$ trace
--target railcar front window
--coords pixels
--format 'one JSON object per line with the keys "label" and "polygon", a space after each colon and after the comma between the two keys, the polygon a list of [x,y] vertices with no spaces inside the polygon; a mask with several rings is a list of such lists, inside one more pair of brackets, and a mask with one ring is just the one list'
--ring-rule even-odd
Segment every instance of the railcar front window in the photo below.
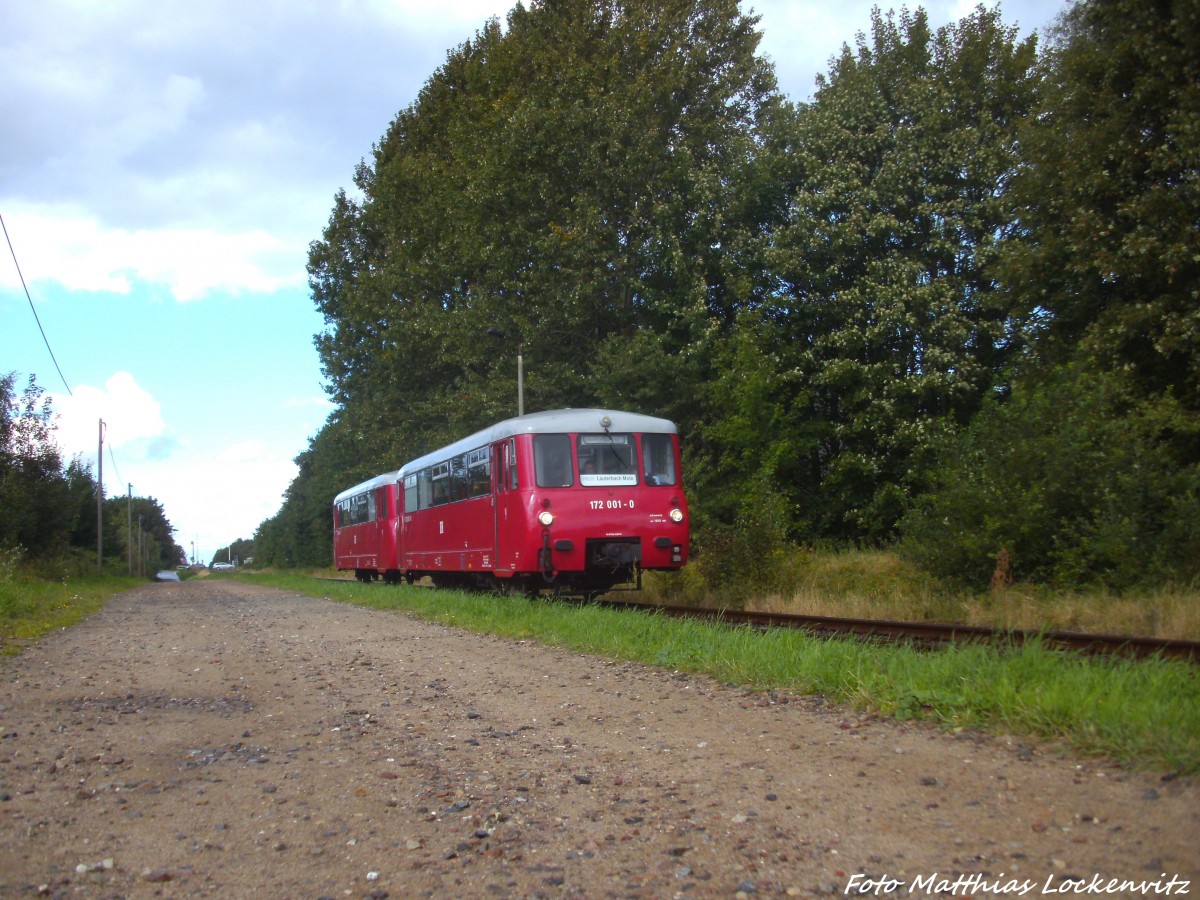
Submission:
{"label": "railcar front window", "polygon": [[644,434],[642,438],[643,469],[647,485],[675,485],[677,480],[675,462],[674,443],[670,434]]}
{"label": "railcar front window", "polygon": [[569,487],[573,484],[570,436],[563,434],[551,434],[549,435],[535,435],[534,440],[535,474],[536,482],[539,487]]}
{"label": "railcar front window", "polygon": [[584,486],[624,486],[637,484],[635,443],[632,434],[582,434],[577,437],[580,484]]}

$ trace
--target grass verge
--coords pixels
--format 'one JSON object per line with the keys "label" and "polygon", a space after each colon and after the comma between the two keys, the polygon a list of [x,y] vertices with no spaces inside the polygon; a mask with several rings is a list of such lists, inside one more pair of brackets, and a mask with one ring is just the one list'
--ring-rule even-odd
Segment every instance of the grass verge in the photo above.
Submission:
{"label": "grass verge", "polygon": [[1200,586],[1174,586],[1119,593],[1102,589],[1066,591],[1021,582],[981,593],[942,584],[889,550],[817,550],[793,547],[770,558],[759,584],[747,578],[736,580],[742,595],[708,585],[703,565],[690,566],[676,574],[649,573],[646,578],[646,599],[653,602],[704,607],[730,605],[736,608],[806,615],[953,622],[1032,631],[1057,630],[1196,640],[1200,639]]}
{"label": "grass verge", "polygon": [[7,655],[17,654],[27,645],[48,632],[71,625],[99,609],[112,595],[146,583],[144,579],[107,575],[76,576],[65,581],[49,581],[36,578],[15,577],[0,582],[0,652]]}
{"label": "grass verge", "polygon": [[299,574],[243,575],[247,580],[378,609],[395,609],[474,631],[535,640],[573,650],[709,676],[734,685],[822,695],[834,701],[904,719],[932,720],[949,729],[974,729],[1060,740],[1081,753],[1105,756],[1128,766],[1200,775],[1200,667],[1177,661],[1082,657],[1048,649],[1035,642],[1016,648],[954,646],[932,651],[821,638],[790,630],[759,631],[599,607],[425,589],[319,581]]}

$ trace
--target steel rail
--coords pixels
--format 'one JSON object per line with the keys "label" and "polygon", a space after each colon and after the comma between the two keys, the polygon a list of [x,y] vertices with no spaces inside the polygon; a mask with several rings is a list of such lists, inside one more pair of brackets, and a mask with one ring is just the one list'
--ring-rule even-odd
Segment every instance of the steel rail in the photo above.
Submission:
{"label": "steel rail", "polygon": [[[831,637],[848,637],[885,642],[905,642],[931,647],[954,643],[980,643],[1016,647],[1035,641],[1052,648],[1093,655],[1122,655],[1140,659],[1157,656],[1200,664],[1200,641],[1062,631],[1036,631],[947,623],[936,623],[802,615],[662,605],[600,597],[589,602],[616,609],[633,609],[675,617],[687,617],[760,628],[789,628],[806,630],[816,635]],[[328,578],[323,580],[353,582],[349,579]]]}
{"label": "steel rail", "polygon": [[600,599],[600,603],[617,608],[636,608],[676,617],[690,617],[762,628],[798,628],[823,636],[846,636],[869,640],[915,643],[926,646],[974,642],[1016,647],[1037,640],[1045,646],[1088,654],[1115,654],[1143,658],[1155,656],[1200,663],[1200,641],[1195,641],[1061,631],[1030,631],[947,623],[932,623],[786,614],[644,604],[631,601]]}

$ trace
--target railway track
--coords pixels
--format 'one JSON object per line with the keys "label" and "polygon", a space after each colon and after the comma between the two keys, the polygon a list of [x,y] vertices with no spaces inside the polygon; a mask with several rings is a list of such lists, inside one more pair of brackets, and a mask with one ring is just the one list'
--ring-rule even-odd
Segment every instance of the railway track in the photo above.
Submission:
{"label": "railway track", "polygon": [[1049,631],[1037,632],[955,624],[896,621],[660,606],[617,600],[600,600],[603,604],[618,608],[651,609],[665,615],[697,618],[763,628],[799,628],[822,636],[846,636],[884,642],[906,642],[929,646],[970,642],[1017,646],[1036,639],[1046,646],[1088,654],[1115,654],[1143,658],[1157,655],[1200,663],[1200,641]]}
{"label": "railway track", "polygon": [[[1017,647],[1027,642],[1037,640],[1045,646],[1090,655],[1122,655],[1136,658],[1161,657],[1200,663],[1200,641],[1057,631],[1029,631],[946,623],[913,622],[727,610],[659,605],[605,598],[590,601],[611,608],[650,611],[673,617],[687,617],[760,628],[798,628],[820,636],[847,637],[880,642],[905,642],[930,647],[954,643],[984,643]],[[321,579],[339,581],[347,579]]]}

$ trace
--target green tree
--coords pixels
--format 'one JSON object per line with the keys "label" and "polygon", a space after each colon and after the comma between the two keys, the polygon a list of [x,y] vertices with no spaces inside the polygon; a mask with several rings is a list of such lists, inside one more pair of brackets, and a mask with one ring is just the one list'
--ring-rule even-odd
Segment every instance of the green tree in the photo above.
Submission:
{"label": "green tree", "polygon": [[295,458],[299,473],[286,490],[280,513],[260,525],[254,537],[256,565],[286,567],[301,565],[310,566],[329,566],[332,562],[332,503],[337,493],[390,467],[398,468],[401,462],[387,461],[380,470],[380,457],[363,460],[354,467],[348,462],[356,457],[357,435],[336,412],[323,429],[310,440],[309,447]]}
{"label": "green tree", "polygon": [[1007,185],[1018,165],[1017,128],[1036,97],[1035,40],[1016,41],[1014,29],[1003,27],[998,12],[980,9],[960,22],[931,32],[925,13],[873,14],[871,34],[844,48],[810,104],[797,109],[793,123],[778,119],[771,133],[772,167],[783,184],[783,211],[761,254],[759,304],[743,310],[738,326],[742,335],[725,348],[727,377],[716,385],[718,410],[708,436],[725,448],[714,467],[734,479],[734,466],[788,491],[796,529],[801,536],[877,540],[891,535],[912,494],[925,486],[937,453],[974,412],[999,378],[1013,346],[1006,301],[997,288],[994,269],[997,243],[1013,221]]}
{"label": "green tree", "polygon": [[1200,442],[1200,423],[1169,396],[1146,400],[1130,373],[1098,370],[1094,364],[1078,361],[1017,383],[1010,398],[990,403],[963,436],[939,472],[937,491],[927,495],[905,521],[901,552],[935,574],[979,588],[987,586],[1001,547],[1009,554],[1015,578],[1065,587],[1101,585],[1119,589],[1172,582],[1187,584],[1200,576],[1200,462],[1181,463],[1177,451],[1181,438]]}
{"label": "green tree", "polygon": [[[77,456],[64,465],[55,437],[54,414],[50,403],[32,375],[19,400],[15,394],[16,375],[12,373],[0,378],[0,510],[0,548],[21,548],[27,559],[63,561],[75,550],[78,561],[89,557],[89,572],[94,564],[97,541],[97,484],[90,467]],[[173,538],[173,529],[160,504],[153,498],[132,498],[134,521],[141,515],[145,534],[151,542],[150,564],[157,567],[175,567],[184,553]],[[107,560],[124,560],[131,540],[126,533],[129,500],[125,496],[103,500],[104,550]]]}
{"label": "green tree", "polygon": [[245,565],[249,559],[254,559],[257,563],[257,548],[254,540],[239,538],[226,547],[221,547],[215,551],[210,561],[210,566],[220,563],[231,562],[235,565]]}
{"label": "green tree", "polygon": [[937,573],[982,585],[1001,546],[1009,550],[1017,576],[1069,587],[1099,583],[1118,588],[1167,582],[1188,583],[1198,578],[1196,521],[1200,510],[1200,186],[1200,8],[1195,3],[1141,0],[1092,0],[1074,5],[1059,22],[1052,50],[1044,57],[1044,98],[1020,134],[1024,162],[1013,188],[1020,226],[1002,246],[1000,269],[1014,303],[1026,317],[1031,345],[1019,362],[1011,399],[996,398],[947,456],[931,493],[904,524],[904,551]]}
{"label": "green tree", "polygon": [[1045,102],[1021,135],[1025,165],[1016,183],[1022,228],[1007,244],[1005,278],[1017,303],[1022,304],[1039,344],[1037,358],[1057,365],[1073,359],[1080,343],[1099,365],[1132,371],[1145,394],[1172,393],[1189,409],[1200,412],[1200,6],[1193,0],[1091,0],[1073,5],[1059,22],[1053,46],[1045,59]]}
{"label": "green tree", "polygon": [[[69,542],[72,547],[83,549],[95,549],[97,542],[97,485],[90,466],[77,456],[68,463],[65,472],[66,492],[65,509],[69,511],[70,531]],[[120,556],[127,546],[123,528],[119,529],[106,509],[104,520],[105,526],[103,548],[108,556]]]}
{"label": "green tree", "polygon": [[[733,0],[547,1],[513,9],[504,32],[495,21],[457,50],[426,85],[415,103],[399,115],[356,178],[362,201],[339,195],[325,239],[313,246],[310,267],[315,299],[330,326],[317,342],[336,399],[355,420],[406,426],[391,446],[408,453],[510,413],[516,352],[526,356],[530,408],[591,404],[597,396],[591,362],[605,340],[646,328],[669,339],[668,353],[689,337],[679,311],[697,297],[717,310],[728,304],[714,256],[731,190],[730,173],[750,151],[747,133],[775,88],[769,66],[754,55],[759,33]],[[485,337],[489,326],[505,331],[503,344]]]}
{"label": "green tree", "polygon": [[68,486],[63,474],[61,453],[54,439],[53,408],[32,375],[19,398],[16,394],[16,373],[0,376],[0,508],[4,513],[0,518],[0,548],[20,547],[32,558],[62,555],[67,550],[73,520],[68,503]]}
{"label": "green tree", "polygon": [[[118,558],[127,557],[130,542],[134,548],[135,571],[139,568],[137,564],[139,551],[142,555],[143,565],[152,574],[159,569],[174,569],[185,557],[185,551],[174,539],[175,530],[158,500],[153,497],[133,497],[115,496],[105,500],[106,553],[111,541],[116,549],[108,554]],[[110,529],[116,529],[122,537],[118,542],[109,538]],[[125,536],[131,519],[133,533]]]}
{"label": "green tree", "polygon": [[338,411],[308,451],[279,516],[260,530],[269,558],[311,563],[329,559],[329,504],[335,491],[514,412],[516,354],[525,356],[527,409],[612,403],[694,420],[700,417],[692,388],[711,374],[696,347],[710,319],[729,321],[743,297],[725,252],[754,210],[741,201],[741,175],[756,151],[755,124],[779,104],[770,65],[756,56],[757,19],[742,14],[734,0],[542,0],[512,9],[505,30],[495,20],[451,53],[411,106],[400,112],[355,174],[356,197],[340,192],[322,239],[311,246],[309,269],[314,300],[327,322],[316,342]]}

